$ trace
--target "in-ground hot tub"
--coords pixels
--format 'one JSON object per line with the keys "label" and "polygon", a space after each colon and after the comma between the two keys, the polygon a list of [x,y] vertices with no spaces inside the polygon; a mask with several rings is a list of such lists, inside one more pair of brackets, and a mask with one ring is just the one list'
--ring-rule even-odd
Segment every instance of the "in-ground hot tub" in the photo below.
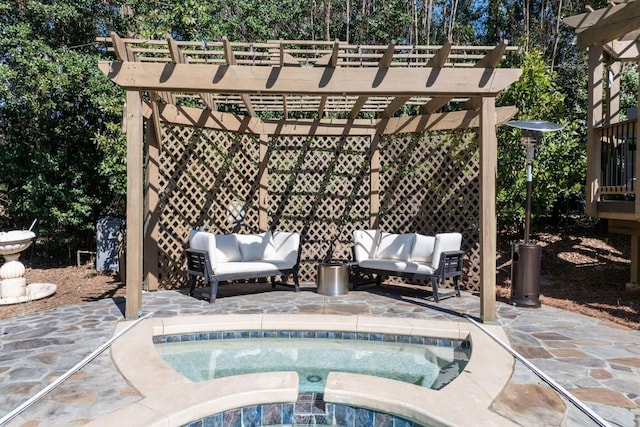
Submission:
{"label": "in-ground hot tub", "polygon": [[[178,373],[165,362],[154,348],[153,336],[191,336],[218,331],[335,331],[361,333],[375,333],[469,341],[473,349],[470,360],[458,378],[439,391],[399,381],[354,373],[332,372],[327,376],[323,397],[323,401],[397,415],[421,425],[464,425],[472,419],[475,425],[516,425],[492,411],[488,408],[509,379],[514,365],[513,358],[489,337],[470,323],[401,318],[384,318],[365,316],[253,314],[249,315],[220,315],[146,319],[118,340],[112,347],[112,357],[119,370],[142,395],[142,400],[95,422],[90,425],[109,425],[119,419],[137,420],[140,425],[183,425],[215,414],[255,405],[296,402],[299,394],[298,374],[292,371],[247,374],[194,383]],[[492,332],[501,337],[505,337],[500,327],[492,327]]]}
{"label": "in-ground hot tub", "polygon": [[279,331],[231,331],[155,336],[156,349],[164,360],[179,373],[194,382],[198,382],[251,373],[290,371],[295,371],[299,378],[299,392],[323,394],[329,372],[340,372],[376,376],[438,390],[450,383],[461,373],[468,362],[472,350],[469,341],[406,335],[333,331]]}

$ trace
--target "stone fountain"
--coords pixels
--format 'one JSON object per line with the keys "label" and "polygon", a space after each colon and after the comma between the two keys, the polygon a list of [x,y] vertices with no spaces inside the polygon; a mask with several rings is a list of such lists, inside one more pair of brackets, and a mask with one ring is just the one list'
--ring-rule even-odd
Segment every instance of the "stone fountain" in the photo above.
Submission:
{"label": "stone fountain", "polygon": [[20,254],[30,246],[35,236],[34,232],[27,230],[14,230],[7,232],[0,232],[0,255],[4,256],[5,262],[0,269],[0,304],[12,304],[46,297],[52,295],[57,289],[56,285],[48,283],[35,283],[27,286],[25,276],[24,278],[25,269],[24,265],[19,261]]}

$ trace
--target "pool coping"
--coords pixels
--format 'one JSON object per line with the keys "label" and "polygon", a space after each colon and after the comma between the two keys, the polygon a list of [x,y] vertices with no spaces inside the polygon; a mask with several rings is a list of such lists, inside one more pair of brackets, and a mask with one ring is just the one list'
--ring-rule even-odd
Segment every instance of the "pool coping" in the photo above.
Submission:
{"label": "pool coping", "polygon": [[[111,356],[116,366],[123,376],[142,396],[141,400],[92,422],[89,426],[108,426],[119,420],[126,419],[141,426],[168,426],[183,425],[197,419],[236,408],[259,404],[295,402],[297,398],[298,378],[295,372],[263,373],[224,378],[198,383],[194,383],[180,375],[164,362],[154,347],[152,337],[158,335],[170,335],[203,332],[253,330],[308,330],[380,333],[425,336],[440,338],[469,340],[472,344],[471,358],[464,370],[452,383],[437,391],[410,384],[371,376],[336,372],[329,373],[323,399],[327,402],[360,407],[393,414],[424,424],[440,426],[467,425],[470,419],[478,426],[514,426],[518,425],[491,410],[491,404],[510,379],[515,364],[514,359],[483,331],[470,323],[411,318],[385,318],[356,315],[276,314],[226,314],[144,319],[112,345]],[[506,341],[506,335],[500,326],[483,325],[498,337]],[[120,322],[119,331],[131,322]]]}

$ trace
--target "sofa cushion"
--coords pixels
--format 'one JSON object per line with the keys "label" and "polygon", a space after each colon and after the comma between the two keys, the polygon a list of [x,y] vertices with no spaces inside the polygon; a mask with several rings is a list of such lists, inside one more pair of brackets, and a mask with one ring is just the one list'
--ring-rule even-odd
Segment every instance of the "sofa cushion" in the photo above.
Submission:
{"label": "sofa cushion", "polygon": [[368,268],[393,272],[400,272],[420,274],[431,275],[435,271],[431,265],[415,262],[398,260],[382,259],[368,259],[370,260],[365,260],[359,263],[359,266],[363,268]]}
{"label": "sofa cushion", "polygon": [[273,244],[271,231],[259,234],[235,234],[241,255],[241,261],[250,261],[261,260],[275,257],[276,251]]}
{"label": "sofa cushion", "polygon": [[377,246],[380,236],[380,232],[377,230],[355,230],[353,233],[354,251],[355,259],[358,263],[363,260],[373,258],[375,254]]}
{"label": "sofa cushion", "polygon": [[409,260],[411,261],[427,263],[431,262],[435,244],[435,236],[428,236],[416,233],[415,236],[411,253]]}
{"label": "sofa cushion", "polygon": [[215,270],[215,274],[220,276],[228,274],[248,274],[266,272],[272,272],[282,270],[290,269],[294,266],[290,262],[273,260],[274,261],[248,261],[230,262],[219,264]]}
{"label": "sofa cushion", "polygon": [[298,260],[298,255],[300,247],[300,234],[295,232],[274,232],[272,237],[275,250],[275,254],[272,256],[265,256],[265,260],[281,261],[285,261],[292,266],[296,264]]}
{"label": "sofa cushion", "polygon": [[408,261],[410,256],[413,245],[413,241],[415,237],[415,233],[399,234],[381,233],[380,239],[375,254],[375,258],[380,259],[387,259]]}
{"label": "sofa cushion", "polygon": [[461,246],[462,238],[462,234],[455,232],[450,233],[446,233],[436,234],[435,239],[434,250],[432,259],[431,264],[434,269],[437,269],[439,265],[441,254],[443,252],[460,250]]}
{"label": "sofa cushion", "polygon": [[242,260],[242,256],[240,252],[236,235],[231,234],[229,235],[215,235],[215,255],[216,263],[233,262]]}

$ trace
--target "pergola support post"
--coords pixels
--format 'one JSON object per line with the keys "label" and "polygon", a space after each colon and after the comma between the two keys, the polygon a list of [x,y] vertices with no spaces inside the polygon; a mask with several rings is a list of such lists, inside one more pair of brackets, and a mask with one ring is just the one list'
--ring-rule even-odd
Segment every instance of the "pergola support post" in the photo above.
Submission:
{"label": "pergola support post", "polygon": [[127,154],[127,179],[126,246],[126,304],[125,317],[130,320],[139,317],[142,306],[143,248],[144,183],[143,176],[143,129],[142,98],[140,92],[129,90],[126,94],[126,108],[125,112],[126,124]]}
{"label": "pergola support post", "polygon": [[268,183],[269,179],[268,168],[269,136],[265,134],[259,134],[259,169],[258,173],[259,191],[258,201],[259,205],[259,227],[260,231],[267,231],[269,226],[268,223]]}
{"label": "pergola support post", "polygon": [[146,196],[144,228],[144,246],[145,252],[144,257],[144,286],[147,291],[158,291],[159,263],[158,241],[159,237],[159,213],[158,209],[160,193],[159,178],[159,163],[162,140],[161,128],[157,98],[156,93],[150,93],[152,101],[151,105],[152,111],[152,115],[148,123],[146,135],[147,141],[146,166]]}
{"label": "pergola support post", "polygon": [[603,49],[602,45],[591,45],[588,50],[588,85],[587,132],[587,158],[591,160],[587,164],[585,213],[590,216],[596,216],[597,212],[597,206],[599,179],[599,172],[601,153],[600,144],[596,128],[601,127],[603,123],[603,100],[604,82]]}
{"label": "pergola support post", "polygon": [[480,248],[480,318],[484,323],[496,321],[496,253],[497,243],[496,186],[497,164],[497,147],[495,97],[483,97],[481,103],[479,138],[480,164],[480,231],[479,236]]}
{"label": "pergola support post", "polygon": [[371,137],[370,144],[370,206],[369,225],[373,230],[379,226],[380,192],[380,150],[379,146],[380,140],[380,135],[377,133]]}
{"label": "pergola support post", "polygon": [[[640,185],[638,185],[638,176],[640,176],[640,150],[636,148],[635,152],[635,169],[633,172],[635,178],[633,188],[635,195],[635,205],[634,209],[636,221],[640,221]],[[640,120],[636,117],[635,125],[635,135],[640,135]],[[636,252],[636,257],[632,257],[631,260],[632,264],[638,265],[640,259],[638,256],[638,252]],[[636,99],[636,105],[640,107],[640,85],[637,90]],[[640,77],[640,68],[637,71],[639,79]],[[600,158],[598,158],[598,164],[600,164]],[[636,138],[636,146],[637,148],[637,136]],[[638,116],[637,110],[635,115]]]}
{"label": "pergola support post", "polygon": [[627,287],[634,287],[640,284],[640,267],[638,264],[640,261],[640,235],[636,234],[632,234],[630,237],[631,241],[631,250],[630,257],[631,261],[630,268],[630,283]]}

